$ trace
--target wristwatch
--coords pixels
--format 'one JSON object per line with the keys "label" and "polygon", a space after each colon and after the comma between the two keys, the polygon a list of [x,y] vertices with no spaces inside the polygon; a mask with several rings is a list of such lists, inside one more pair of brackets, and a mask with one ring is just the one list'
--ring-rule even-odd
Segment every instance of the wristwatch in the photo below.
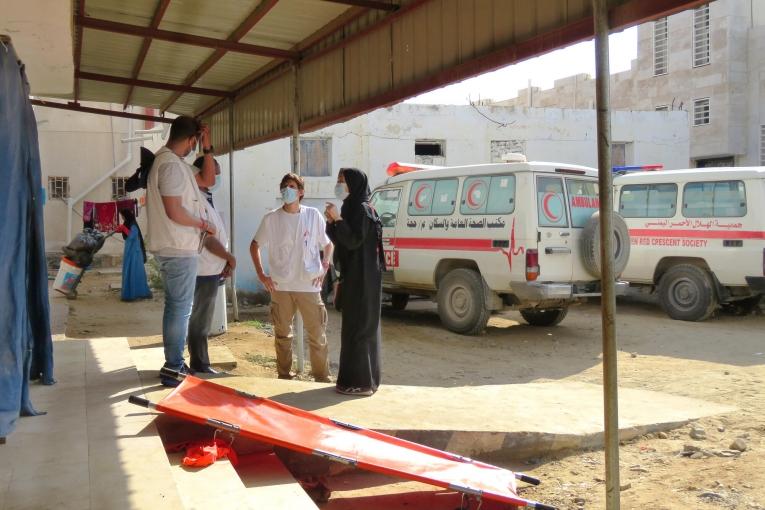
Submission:
{"label": "wristwatch", "polygon": [[210,146],[210,148],[203,148],[203,154],[207,155],[208,154],[212,154],[214,153],[214,149],[213,146]]}

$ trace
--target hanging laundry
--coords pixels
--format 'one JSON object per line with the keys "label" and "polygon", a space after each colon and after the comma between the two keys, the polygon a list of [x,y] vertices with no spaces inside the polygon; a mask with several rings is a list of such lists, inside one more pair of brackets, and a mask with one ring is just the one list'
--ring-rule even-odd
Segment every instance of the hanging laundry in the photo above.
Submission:
{"label": "hanging laundry", "polygon": [[138,217],[137,199],[126,199],[124,200],[120,200],[116,202],[117,206],[117,210],[118,212],[124,209],[130,210],[133,214],[133,216]]}
{"label": "hanging laundry", "polygon": [[83,212],[82,219],[83,217],[84,228],[94,228],[94,211],[95,203],[91,201],[83,201]]}
{"label": "hanging laundry", "polygon": [[105,203],[95,203],[95,227],[102,232],[111,232],[117,229],[119,225],[117,214],[117,202],[107,202]]}

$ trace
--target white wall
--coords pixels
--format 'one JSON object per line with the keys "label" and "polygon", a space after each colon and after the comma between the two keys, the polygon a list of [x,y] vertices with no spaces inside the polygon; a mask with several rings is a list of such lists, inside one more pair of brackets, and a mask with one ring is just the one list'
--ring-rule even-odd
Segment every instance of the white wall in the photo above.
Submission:
{"label": "white wall", "polygon": [[[326,200],[334,200],[333,190],[338,168],[355,166],[368,173],[372,187],[385,181],[387,165],[394,161],[412,162],[415,158],[414,149],[415,139],[446,140],[446,164],[450,166],[491,162],[490,140],[518,140],[525,144],[527,159],[552,161],[597,166],[595,112],[591,110],[535,109],[504,107],[479,107],[482,113],[497,122],[491,122],[470,106],[438,106],[401,104],[394,107],[377,110],[369,114],[304,136],[324,136],[332,138],[331,151],[333,176],[326,178],[306,178],[306,198],[303,203],[322,209]],[[278,188],[281,178],[290,168],[290,144],[287,138],[236,152],[234,157],[235,175],[235,254],[238,259],[238,287],[245,292],[261,291],[249,254],[249,244],[263,216],[267,211],[280,206]],[[662,163],[668,169],[686,167],[689,159],[689,132],[686,112],[614,112],[612,118],[613,141],[632,142],[632,164]],[[216,206],[227,216],[228,157],[219,157],[224,177],[223,191],[216,192]]]}
{"label": "white wall", "polygon": [[[67,205],[62,199],[50,199],[48,191],[48,176],[65,176],[69,178],[70,197],[76,197],[127,157],[129,146],[133,156],[132,161],[116,173],[113,177],[129,177],[140,164],[139,143],[126,144],[120,141],[128,136],[129,123],[127,119],[41,107],[34,107],[38,128],[42,183],[46,190],[46,203],[44,209],[46,252],[57,252],[72,239],[67,239]],[[102,202],[111,201],[111,177],[107,179],[87,195],[84,200]],[[100,254],[121,255],[123,244],[119,235],[107,241]],[[82,200],[75,204],[72,225],[72,237],[82,230]],[[109,104],[87,103],[87,106],[109,109]],[[134,129],[143,129],[144,121],[134,121]],[[145,232],[144,217],[139,214],[139,224]],[[131,194],[131,198],[137,198],[143,195],[143,191]],[[156,150],[162,143],[154,143],[151,149]],[[122,110],[119,105],[110,105],[114,110]]]}

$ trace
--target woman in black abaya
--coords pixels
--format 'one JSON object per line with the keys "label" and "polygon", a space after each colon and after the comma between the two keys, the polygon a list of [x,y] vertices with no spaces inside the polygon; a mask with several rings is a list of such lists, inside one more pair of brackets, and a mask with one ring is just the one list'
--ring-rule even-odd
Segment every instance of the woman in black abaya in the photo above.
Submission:
{"label": "woman in black abaya", "polygon": [[381,242],[382,226],[376,213],[369,203],[370,191],[366,174],[355,168],[343,168],[339,172],[335,195],[344,202],[339,213],[333,204],[328,204],[325,213],[327,220],[327,232],[335,247],[341,280],[340,303],[342,314],[341,345],[340,360],[336,389],[339,393],[352,395],[369,396],[377,390],[380,384],[381,338],[380,320],[381,298],[381,281],[384,262]]}

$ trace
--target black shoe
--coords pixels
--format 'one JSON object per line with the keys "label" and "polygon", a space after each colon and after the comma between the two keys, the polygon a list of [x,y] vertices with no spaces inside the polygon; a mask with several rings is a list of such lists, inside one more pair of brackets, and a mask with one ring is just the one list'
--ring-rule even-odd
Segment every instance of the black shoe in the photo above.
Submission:
{"label": "black shoe", "polygon": [[201,369],[192,369],[194,373],[199,374],[221,374],[225,372],[223,372],[215,369],[210,366],[208,366]]}
{"label": "black shoe", "polygon": [[278,377],[278,379],[286,380],[290,380],[294,379],[295,376],[291,374],[279,374]]}
{"label": "black shoe", "polygon": [[164,376],[161,376],[161,385],[167,387],[174,388],[180,385],[180,381],[176,379]]}

